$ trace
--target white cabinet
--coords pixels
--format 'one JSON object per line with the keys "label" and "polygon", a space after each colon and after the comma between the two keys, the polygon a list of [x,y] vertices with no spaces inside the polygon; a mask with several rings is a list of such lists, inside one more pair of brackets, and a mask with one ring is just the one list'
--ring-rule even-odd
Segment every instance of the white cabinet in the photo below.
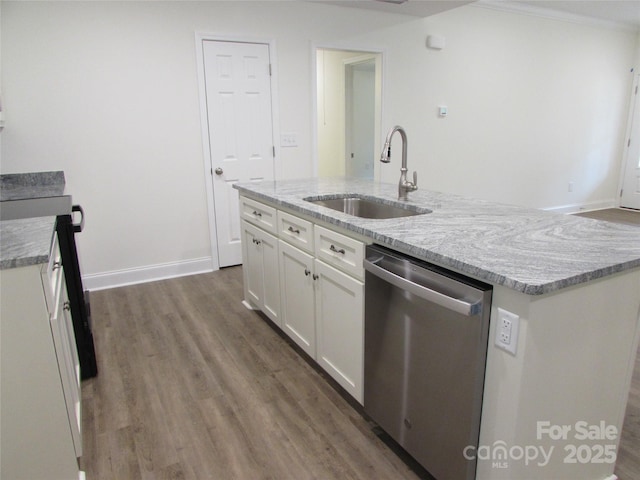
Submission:
{"label": "white cabinet", "polygon": [[80,368],[68,297],[64,280],[62,268],[59,268],[61,279],[58,283],[58,290],[54,310],[50,315],[51,332],[56,352],[59,373],[64,393],[66,406],[76,457],[82,457],[81,412]]}
{"label": "white cabinet", "polygon": [[364,306],[364,283],[318,260],[315,260],[316,296],[315,300],[316,322],[316,360],[343,388],[359,402],[363,403],[364,351],[364,324],[363,320]]}
{"label": "white cabinet", "polygon": [[242,229],[243,267],[245,301],[263,311],[271,320],[280,326],[280,289],[278,259],[278,241],[276,237],[242,220]]}
{"label": "white cabinet", "polygon": [[282,318],[282,328],[288,336],[294,340],[308,355],[315,359],[316,348],[315,335],[315,323],[314,260],[312,256],[285,242],[281,239],[279,244],[280,252],[280,271]]}
{"label": "white cabinet", "polygon": [[275,235],[277,234],[276,217],[276,209],[245,197],[241,197],[240,202],[240,214],[241,218],[257,226],[266,231]]}
{"label": "white cabinet", "polygon": [[314,223],[306,219],[247,198],[241,197],[241,206],[245,302],[260,309],[280,326],[287,335],[337,381],[343,388],[359,402],[363,402],[364,282],[364,243]]}
{"label": "white cabinet", "polygon": [[82,452],[79,366],[68,302],[58,248],[54,239],[49,263],[0,270],[0,319],[1,417],[0,422],[1,478],[41,478],[66,480],[83,478],[84,473],[79,470],[77,458]]}

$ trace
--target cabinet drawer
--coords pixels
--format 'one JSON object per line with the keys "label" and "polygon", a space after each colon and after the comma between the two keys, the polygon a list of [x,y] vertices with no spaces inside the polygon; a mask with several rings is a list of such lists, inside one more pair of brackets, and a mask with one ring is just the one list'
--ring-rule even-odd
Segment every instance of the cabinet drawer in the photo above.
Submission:
{"label": "cabinet drawer", "polygon": [[307,252],[313,254],[313,224],[310,222],[284,212],[278,211],[277,215],[278,223],[278,236],[282,239]]}
{"label": "cabinet drawer", "polygon": [[314,229],[315,253],[315,257],[363,281],[364,277],[363,261],[364,255],[364,244],[359,241],[316,225]]}
{"label": "cabinet drawer", "polygon": [[276,215],[276,209],[261,203],[245,197],[241,197],[240,204],[241,218],[277,236]]}

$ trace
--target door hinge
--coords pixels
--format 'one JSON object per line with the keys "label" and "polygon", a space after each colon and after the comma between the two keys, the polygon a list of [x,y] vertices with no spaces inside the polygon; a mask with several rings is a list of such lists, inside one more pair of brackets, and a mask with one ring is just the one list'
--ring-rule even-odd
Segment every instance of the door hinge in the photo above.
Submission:
{"label": "door hinge", "polygon": [[272,155],[275,159],[276,154],[275,151],[275,146],[272,146]]}
{"label": "door hinge", "polygon": [[269,64],[269,76],[272,76],[272,64]]}
{"label": "door hinge", "polygon": [[638,85],[636,85],[634,94],[636,94],[637,96],[638,90]]}
{"label": "door hinge", "polygon": [[624,196],[623,195],[623,189],[621,189],[620,192],[620,197]]}
{"label": "door hinge", "polygon": [[627,145],[629,148],[631,141],[631,140],[629,137]]}

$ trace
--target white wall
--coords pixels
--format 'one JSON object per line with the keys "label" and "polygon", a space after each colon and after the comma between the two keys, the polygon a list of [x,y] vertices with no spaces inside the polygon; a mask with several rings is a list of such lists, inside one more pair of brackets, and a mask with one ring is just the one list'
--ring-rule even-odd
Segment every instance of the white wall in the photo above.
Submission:
{"label": "white wall", "polygon": [[[419,170],[419,186],[539,207],[597,203],[615,198],[631,79],[629,73],[636,51],[636,34],[468,7],[422,19],[302,2],[1,2],[2,90],[6,120],[1,147],[1,173],[57,169],[66,171],[68,190],[87,212],[86,229],[79,237],[83,273],[90,275],[192,261],[202,265],[210,256],[195,50],[195,32],[276,40],[280,131],[298,133],[299,148],[281,149],[284,178],[312,175],[312,44],[328,44],[355,49],[385,50],[383,133],[394,124],[404,125],[409,135],[409,168]],[[424,48],[427,33],[444,34],[448,45],[440,52]],[[383,179],[396,183],[399,173],[398,154],[383,170]],[[449,117],[441,120],[435,113],[439,104],[449,105]],[[567,181],[574,181],[574,193],[567,193]]]}
{"label": "white wall", "polygon": [[326,42],[406,20],[404,16],[386,15],[349,9],[337,16],[335,9],[303,2],[2,2],[2,79],[7,125],[2,135],[2,173],[59,169],[65,170],[68,189],[76,203],[82,204],[87,214],[85,230],[78,238],[83,273],[90,276],[108,272],[195,261],[195,265],[207,264],[210,255],[195,48],[195,32],[248,37],[264,40],[275,39],[278,63],[279,119],[281,131],[298,133],[299,148],[281,149],[284,177],[305,177],[311,175],[311,42]]}
{"label": "white wall", "polygon": [[[421,187],[541,208],[571,205],[597,205],[615,202],[622,156],[636,41],[635,33],[496,11],[468,6],[377,32],[362,38],[388,38],[383,131],[398,123],[406,128],[409,141],[409,169],[418,170]],[[428,34],[444,35],[447,45],[440,51],[426,49],[425,41]],[[392,164],[382,168],[384,180],[395,181],[399,175],[398,154]],[[449,106],[449,117],[440,119],[437,114],[438,105]],[[574,182],[574,192],[568,192],[568,182]]]}

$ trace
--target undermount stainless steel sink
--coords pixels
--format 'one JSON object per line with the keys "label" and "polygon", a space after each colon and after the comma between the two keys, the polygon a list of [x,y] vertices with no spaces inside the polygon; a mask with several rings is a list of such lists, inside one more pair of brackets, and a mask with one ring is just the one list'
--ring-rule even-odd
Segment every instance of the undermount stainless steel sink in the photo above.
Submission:
{"label": "undermount stainless steel sink", "polygon": [[347,195],[336,198],[335,194],[330,196],[316,197],[308,197],[303,200],[357,217],[373,219],[387,219],[405,217],[432,213],[432,210],[412,205],[380,199],[375,197],[360,195]]}

